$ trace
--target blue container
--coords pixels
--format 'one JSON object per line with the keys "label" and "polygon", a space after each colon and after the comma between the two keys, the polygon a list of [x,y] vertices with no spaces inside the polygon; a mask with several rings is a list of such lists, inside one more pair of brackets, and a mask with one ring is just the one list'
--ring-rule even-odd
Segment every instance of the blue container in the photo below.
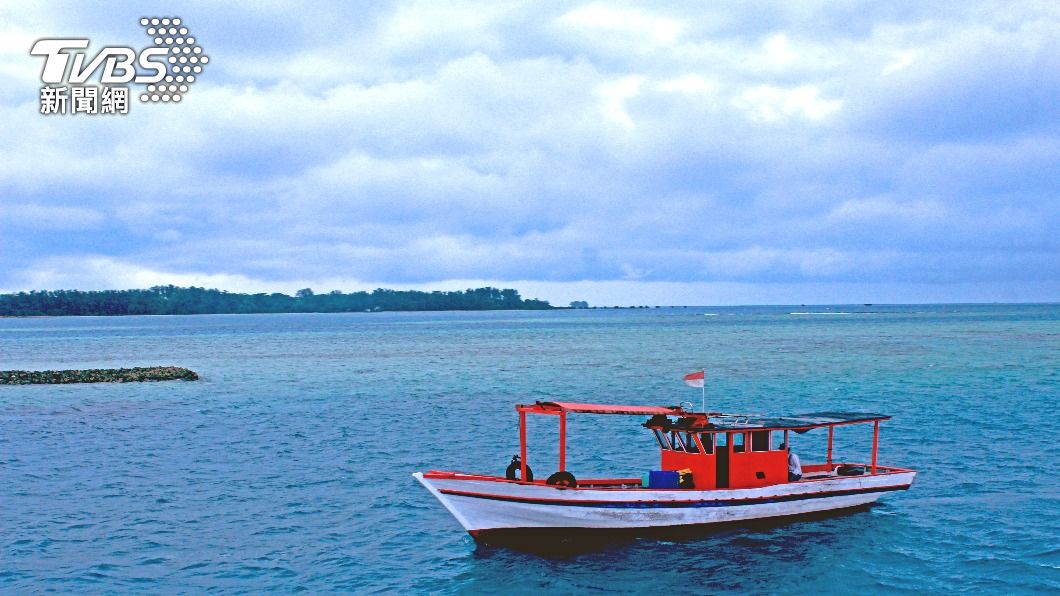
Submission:
{"label": "blue container", "polygon": [[675,489],[679,488],[680,476],[677,471],[649,471],[649,488],[664,489]]}

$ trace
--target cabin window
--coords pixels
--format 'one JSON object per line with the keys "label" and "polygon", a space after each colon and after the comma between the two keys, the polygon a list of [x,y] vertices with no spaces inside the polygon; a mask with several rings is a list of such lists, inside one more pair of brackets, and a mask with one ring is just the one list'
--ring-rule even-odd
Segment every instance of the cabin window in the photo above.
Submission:
{"label": "cabin window", "polygon": [[769,450],[769,431],[754,431],[750,433],[751,435],[751,451],[758,452],[764,452]]}
{"label": "cabin window", "polygon": [[684,451],[683,443],[679,433],[676,431],[671,431],[669,435],[669,442],[671,446],[670,448],[675,451]]}
{"label": "cabin window", "polygon": [[[671,450],[692,453],[699,453],[699,448],[695,441],[694,436],[690,433],[685,432],[671,431],[668,439]],[[665,442],[666,438],[664,435],[663,439]]]}
{"label": "cabin window", "polygon": [[689,453],[699,453],[699,448],[695,441],[694,435],[690,433],[681,433],[682,441],[684,445],[684,450]]}
{"label": "cabin window", "polygon": [[715,438],[716,446],[720,448],[728,446],[728,433],[719,433],[713,436],[717,437]]}
{"label": "cabin window", "polygon": [[658,429],[653,429],[654,434],[659,444],[662,449],[671,449],[664,433]]}
{"label": "cabin window", "polygon": [[785,435],[784,431],[779,430],[771,431],[772,439],[772,450],[782,450],[786,448],[785,441]]}
{"label": "cabin window", "polygon": [[700,441],[706,454],[710,454],[714,453],[713,442],[714,434],[709,433],[699,435]]}
{"label": "cabin window", "polygon": [[745,433],[733,433],[733,452],[745,452]]}

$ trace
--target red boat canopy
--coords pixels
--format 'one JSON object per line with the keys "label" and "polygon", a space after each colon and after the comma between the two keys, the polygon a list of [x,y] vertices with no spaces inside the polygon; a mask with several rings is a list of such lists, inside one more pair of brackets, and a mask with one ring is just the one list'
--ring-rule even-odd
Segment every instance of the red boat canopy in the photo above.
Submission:
{"label": "red boat canopy", "polygon": [[776,417],[752,414],[697,413],[685,410],[680,406],[662,407],[658,406],[594,404],[556,401],[544,402],[539,401],[532,404],[516,404],[519,415],[520,451],[518,458],[521,478],[527,478],[527,433],[526,414],[556,415],[559,419],[559,471],[565,471],[566,455],[566,419],[568,413],[574,413],[678,417],[682,419],[676,424],[665,418],[658,420],[652,418],[644,425],[656,431],[678,429],[688,432],[736,432],[740,433],[760,429],[765,430],[768,441],[768,430],[784,430],[786,439],[788,429],[800,433],[818,427],[828,427],[828,464],[831,465],[832,437],[835,426],[869,422],[874,422],[872,472],[876,473],[876,463],[879,423],[890,418],[879,414],[828,412]]}
{"label": "red boat canopy", "polygon": [[678,406],[665,407],[657,406],[590,404],[567,402],[537,402],[533,404],[517,404],[516,410],[523,412],[546,414],[575,413],[602,414],[633,415],[683,415],[690,414]]}

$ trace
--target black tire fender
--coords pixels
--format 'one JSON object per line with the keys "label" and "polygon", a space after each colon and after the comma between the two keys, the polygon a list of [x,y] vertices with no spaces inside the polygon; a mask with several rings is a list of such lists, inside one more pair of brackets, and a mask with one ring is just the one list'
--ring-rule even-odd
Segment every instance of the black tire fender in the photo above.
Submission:
{"label": "black tire fender", "polygon": [[565,471],[561,471],[553,474],[546,479],[546,484],[554,486],[569,488],[577,488],[577,481],[575,477],[572,473]]}
{"label": "black tire fender", "polygon": [[[516,454],[512,459],[506,470],[505,477],[508,480],[515,480],[519,479],[518,476],[522,466],[520,457]],[[533,482],[533,472],[528,464],[526,467],[526,482]]]}

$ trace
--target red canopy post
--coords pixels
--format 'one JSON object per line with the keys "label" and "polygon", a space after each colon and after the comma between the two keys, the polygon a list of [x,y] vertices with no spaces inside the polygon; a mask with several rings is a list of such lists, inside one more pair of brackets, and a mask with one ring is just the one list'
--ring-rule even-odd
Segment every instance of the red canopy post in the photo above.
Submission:
{"label": "red canopy post", "polygon": [[877,419],[874,423],[872,456],[871,469],[872,474],[876,474],[877,470],[878,436],[879,438],[879,422]]}
{"label": "red canopy post", "polygon": [[565,471],[565,454],[566,432],[566,411],[562,411],[559,416],[559,471],[561,472]]}
{"label": "red canopy post", "polygon": [[832,464],[833,444],[834,426],[829,426],[828,431],[828,440],[827,457],[826,462],[830,469]]}
{"label": "red canopy post", "polygon": [[519,411],[520,423],[520,480],[525,481],[527,472],[527,452],[526,429],[526,412],[521,410]]}

